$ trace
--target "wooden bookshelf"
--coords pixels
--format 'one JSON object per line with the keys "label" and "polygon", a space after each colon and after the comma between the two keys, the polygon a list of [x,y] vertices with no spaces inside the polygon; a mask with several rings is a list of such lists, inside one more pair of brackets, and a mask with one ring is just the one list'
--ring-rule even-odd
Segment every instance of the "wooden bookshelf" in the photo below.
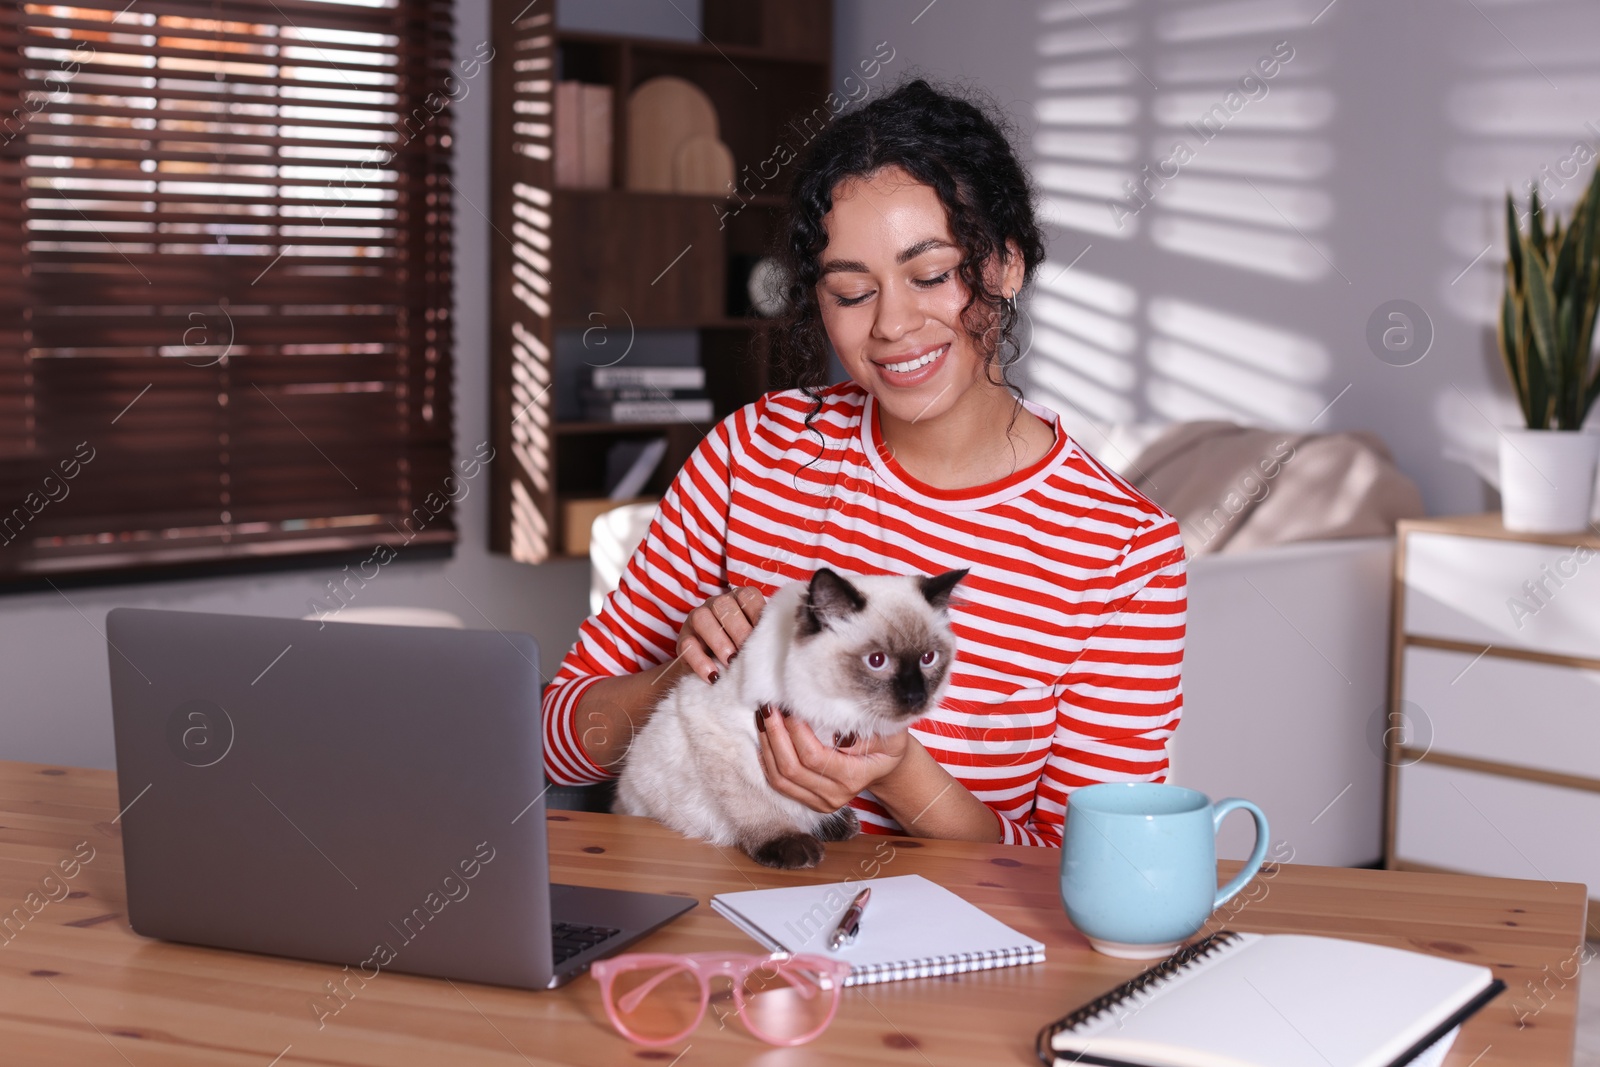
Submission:
{"label": "wooden bookshelf", "polygon": [[[774,379],[768,357],[769,320],[737,314],[729,294],[729,263],[769,252],[786,202],[788,167],[763,183],[757,171],[782,142],[798,150],[806,139],[805,128],[790,123],[808,113],[825,115],[831,77],[831,3],[821,0],[704,0],[702,41],[691,42],[558,30],[549,5],[524,11],[525,0],[495,0],[490,217],[497,235],[491,258],[491,429],[497,456],[491,506],[491,549],[533,564],[560,553],[562,501],[603,495],[607,450],[618,440],[665,435],[668,453],[646,489],[653,496],[663,492],[710,424],[613,424],[558,418],[555,400],[570,383],[557,379],[557,333],[594,327],[696,331],[716,420],[783,383]],[[705,92],[717,110],[720,138],[733,153],[739,198],[627,190],[627,98],[638,84],[663,74],[684,78]],[[554,83],[561,79],[603,84],[613,88],[611,188],[586,189],[554,187]]]}

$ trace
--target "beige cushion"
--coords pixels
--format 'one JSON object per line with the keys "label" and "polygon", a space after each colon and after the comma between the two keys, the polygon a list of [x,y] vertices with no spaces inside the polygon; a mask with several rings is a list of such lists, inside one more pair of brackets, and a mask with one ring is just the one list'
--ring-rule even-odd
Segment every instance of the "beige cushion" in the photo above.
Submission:
{"label": "beige cushion", "polygon": [[1274,545],[1317,540],[1393,536],[1397,520],[1426,514],[1417,486],[1396,466],[1382,440],[1362,432],[1318,434],[1247,427],[1217,420],[1174,424],[1139,453],[1125,474],[1133,485],[1179,521],[1188,556],[1248,551]]}

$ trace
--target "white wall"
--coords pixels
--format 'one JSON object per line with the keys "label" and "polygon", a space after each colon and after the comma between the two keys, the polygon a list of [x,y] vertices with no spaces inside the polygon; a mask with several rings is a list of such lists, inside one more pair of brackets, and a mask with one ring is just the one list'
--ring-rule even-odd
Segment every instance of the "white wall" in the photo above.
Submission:
{"label": "white wall", "polygon": [[[1499,234],[1493,196],[1572,155],[1572,142],[1600,138],[1584,121],[1600,122],[1600,10],[1568,0],[1453,0],[1338,0],[1312,24],[1324,1],[1005,0],[836,0],[836,82],[885,40],[898,51],[885,81],[913,66],[987,90],[1013,114],[1062,220],[1087,207],[1080,226],[1054,225],[1030,367],[1033,394],[1066,412],[1155,418],[1212,411],[1300,425],[1338,396],[1315,428],[1375,430],[1388,440],[1436,513],[1483,509],[1483,483],[1446,450],[1491,450],[1494,432],[1474,408],[1505,424],[1514,419],[1486,327],[1498,292]],[[260,576],[103,587],[0,596],[0,757],[105,767],[113,763],[102,618],[117,605],[295,616],[334,574],[326,569]],[[586,609],[587,565],[577,561],[527,568],[487,553],[487,494],[480,485],[457,511],[462,540],[450,562],[398,561],[362,593],[365,603],[444,607],[476,625],[533,633],[551,665],[565,651]],[[1123,161],[1092,162],[1059,154],[1041,134],[1068,134],[1059,147],[1081,152],[1085,132],[1135,140],[1134,166],[1166,152],[1173,137],[1155,118],[1170,106],[1181,118],[1220,99],[1224,85],[1279,40],[1290,39],[1296,56],[1236,118],[1275,117],[1281,131],[1229,127],[1139,213],[1132,237],[1106,231]],[[457,216],[457,453],[466,456],[487,433],[487,223],[476,208],[487,208],[487,92],[473,92],[457,105]],[[650,0],[562,0],[562,25],[693,38],[699,4]],[[1412,299],[1430,315],[1437,334],[1428,357],[1408,368],[1380,363],[1363,338],[1371,311],[1392,298]],[[1201,249],[1215,256],[1261,239],[1293,279],[1170,251],[1197,219],[1225,224]],[[487,0],[459,0],[459,51],[465,56],[489,36]],[[1119,126],[1084,126],[1086,106],[1134,113]],[[1267,202],[1234,175],[1203,169],[1205,157],[1248,170]],[[1304,176],[1273,178],[1261,169],[1276,160]],[[1288,213],[1316,250],[1273,216]],[[1255,219],[1230,229],[1220,210]]]}
{"label": "white wall", "polygon": [[[1575,155],[1588,161],[1600,136],[1600,6],[1568,0],[1187,0],[1031,0],[1001,4],[961,0],[838,0],[835,62],[841,74],[885,40],[897,49],[896,71],[912,66],[985,89],[1012,115],[1049,206],[1050,257],[1033,300],[1034,344],[1025,361],[1032,394],[1072,421],[1214,417],[1321,430],[1370,429],[1385,438],[1435,514],[1485,511],[1495,499],[1460,456],[1492,464],[1496,430],[1517,418],[1493,342],[1504,246],[1498,196]],[[1433,325],[1432,350],[1412,366],[1380,361],[1365,339],[1370,316],[1394,298],[1418,304]],[[1205,144],[1182,131],[1277,42],[1287,40],[1295,56]],[[1119,230],[1108,204],[1142,165],[1168,159],[1180,135],[1195,149],[1189,163]],[[1586,167],[1555,194],[1568,205],[1593,171]],[[1092,451],[1101,440],[1086,428],[1077,432]]]}
{"label": "white wall", "polygon": [[[100,767],[114,766],[104,632],[105,611],[118,605],[298,617],[338,571],[325,568],[258,576],[139,584],[4,596],[0,601],[0,758]],[[398,605],[436,607],[460,614],[470,627],[529,632],[539,641],[547,674],[567,649],[587,609],[588,563],[568,560],[529,568],[487,552],[487,478],[480,476],[456,512],[461,541],[450,561],[407,562],[404,552],[352,600],[352,606]],[[464,200],[456,209],[456,453],[466,457],[488,436],[488,241],[495,239],[482,213],[488,207],[488,81],[482,78],[456,106],[456,183]],[[469,56],[488,36],[488,0],[462,0],[458,6],[458,52]]]}

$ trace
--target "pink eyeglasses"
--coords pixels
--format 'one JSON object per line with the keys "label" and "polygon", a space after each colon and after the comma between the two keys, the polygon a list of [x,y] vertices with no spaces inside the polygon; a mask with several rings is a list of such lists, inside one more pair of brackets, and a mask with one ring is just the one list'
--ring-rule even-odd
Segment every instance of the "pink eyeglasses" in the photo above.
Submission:
{"label": "pink eyeglasses", "polygon": [[766,956],[711,952],[688,954],[627,954],[594,962],[589,972],[600,984],[606,1013],[617,1030],[631,1041],[650,1046],[670,1045],[689,1035],[703,1019],[710,996],[710,979],[720,976],[730,979],[735,1013],[754,1036],[772,1045],[793,1046],[811,1041],[830,1025],[838,1006],[840,989],[851,968],[848,963],[819,955],[776,953]]}

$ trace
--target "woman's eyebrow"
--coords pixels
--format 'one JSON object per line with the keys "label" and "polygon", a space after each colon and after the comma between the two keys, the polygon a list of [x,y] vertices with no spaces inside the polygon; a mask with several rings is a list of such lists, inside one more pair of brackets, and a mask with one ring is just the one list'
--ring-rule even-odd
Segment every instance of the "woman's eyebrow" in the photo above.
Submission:
{"label": "woman's eyebrow", "polygon": [[[938,238],[928,238],[908,246],[896,255],[896,263],[903,264],[930,250],[941,247],[950,248],[956,247],[949,242]],[[827,274],[836,272],[855,273],[870,273],[869,269],[863,262],[855,260],[833,259],[821,264],[819,279]]]}
{"label": "woman's eyebrow", "polygon": [[927,238],[903,249],[896,257],[896,263],[903,264],[932,249],[942,247],[951,248],[956,247],[948,242],[938,238]]}

